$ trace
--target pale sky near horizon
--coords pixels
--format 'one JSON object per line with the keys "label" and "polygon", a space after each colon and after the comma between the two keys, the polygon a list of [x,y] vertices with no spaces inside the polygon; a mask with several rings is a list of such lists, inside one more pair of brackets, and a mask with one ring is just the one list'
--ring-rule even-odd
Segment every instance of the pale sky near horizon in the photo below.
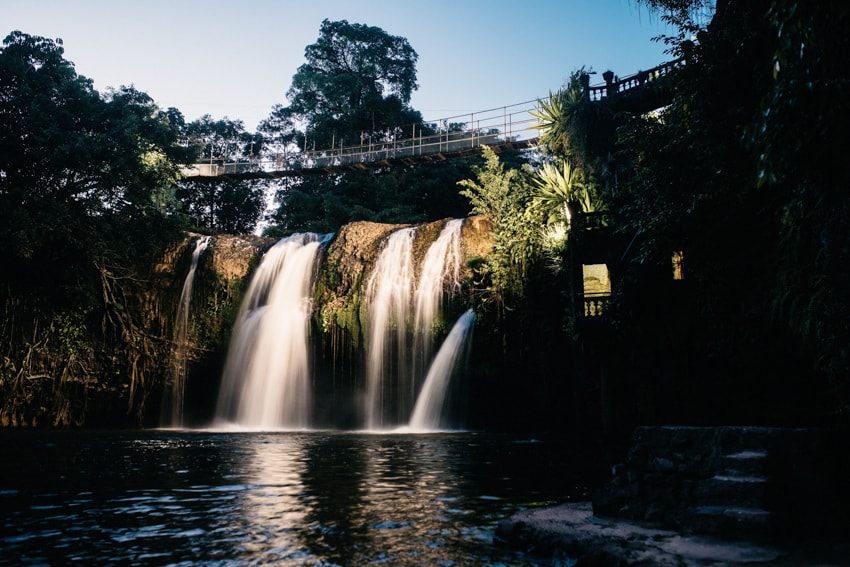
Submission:
{"label": "pale sky near horizon", "polygon": [[304,48],[317,40],[322,19],[343,20],[382,28],[388,34],[405,37],[419,56],[417,66],[418,90],[414,92],[410,103],[428,121],[535,100],[563,86],[572,71],[584,67],[598,73],[590,82],[601,83],[601,73],[609,68],[622,77],[670,60],[664,44],[652,38],[673,33],[656,14],[632,0],[450,0],[242,0],[236,3],[217,0],[0,0],[0,34],[4,37],[14,30],[37,36],[62,39],[66,59],[74,63],[77,73],[92,79],[98,91],[130,84],[150,95],[161,108],[177,107],[189,122],[205,114],[242,120],[250,133],[276,104],[288,104],[285,94],[298,67],[304,63]]}

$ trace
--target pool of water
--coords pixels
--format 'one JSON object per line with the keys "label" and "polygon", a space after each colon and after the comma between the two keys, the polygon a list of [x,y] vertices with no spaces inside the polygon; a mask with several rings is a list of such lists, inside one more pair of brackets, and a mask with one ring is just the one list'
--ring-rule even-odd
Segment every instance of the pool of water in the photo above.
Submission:
{"label": "pool of water", "polygon": [[472,433],[390,434],[327,432],[237,433],[201,431],[94,432],[90,431],[1,431],[3,462],[0,472],[0,564],[5,565],[170,565],[499,565],[546,565],[541,560],[495,546],[492,538],[497,523],[518,510],[588,496],[574,455],[566,445],[554,440]]}

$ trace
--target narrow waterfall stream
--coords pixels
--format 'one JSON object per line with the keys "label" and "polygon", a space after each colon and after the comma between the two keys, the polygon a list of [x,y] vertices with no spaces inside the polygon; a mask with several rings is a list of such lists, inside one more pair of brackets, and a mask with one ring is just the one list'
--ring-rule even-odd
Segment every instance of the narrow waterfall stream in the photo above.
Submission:
{"label": "narrow waterfall stream", "polygon": [[173,335],[172,366],[170,380],[166,382],[163,394],[161,416],[161,425],[165,427],[181,427],[183,423],[184,398],[187,366],[186,365],[188,325],[194,280],[200,256],[208,247],[210,240],[210,236],[204,236],[196,239],[189,270],[184,281],[178,306]]}
{"label": "narrow waterfall stream", "polygon": [[[405,405],[411,407],[414,394],[408,371],[409,365],[409,354],[407,344],[408,320],[414,285],[413,242],[417,227],[398,229],[388,237],[367,284],[366,295],[368,303],[367,368],[367,388],[365,404],[365,424],[367,429],[379,429],[399,424]],[[395,416],[388,415],[395,410]]]}
{"label": "narrow waterfall stream", "polygon": [[436,318],[441,315],[445,298],[455,296],[461,289],[461,270],[463,263],[460,237],[464,219],[454,219],[447,222],[437,239],[429,248],[425,256],[414,296],[415,305],[413,325],[414,340],[413,347],[413,373],[417,381],[417,390],[422,384],[421,379],[426,375],[433,356],[433,343]]}
{"label": "narrow waterfall stream", "polygon": [[268,251],[257,269],[244,299],[235,323],[225,366],[216,412],[216,422],[220,425],[230,424],[241,428],[257,430],[300,429],[309,427],[311,399],[308,345],[312,290],[322,245],[330,238],[311,233],[297,234],[280,241]]}
{"label": "narrow waterfall stream", "polygon": [[418,397],[409,425],[410,431],[428,431],[446,429],[451,425],[445,420],[444,406],[446,402],[451,378],[466,359],[473,331],[475,315],[471,308],[460,317],[443,343],[430,368],[421,392]]}

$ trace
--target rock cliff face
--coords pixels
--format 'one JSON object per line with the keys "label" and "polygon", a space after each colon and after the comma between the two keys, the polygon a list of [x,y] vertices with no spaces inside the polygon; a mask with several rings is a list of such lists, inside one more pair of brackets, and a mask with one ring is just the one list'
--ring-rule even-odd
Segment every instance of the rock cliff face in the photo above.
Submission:
{"label": "rock cliff face", "polygon": [[[2,296],[8,314],[4,342],[17,347],[4,347],[0,364],[0,426],[126,426],[157,425],[163,389],[173,369],[175,319],[181,291],[190,263],[197,235],[191,234],[147,265],[135,268],[98,266],[102,291],[101,306],[83,312],[57,313],[10,296]],[[261,237],[220,235],[211,238],[208,248],[200,257],[195,276],[184,352],[187,360],[187,412],[200,421],[211,416],[231,328],[252,272],[275,241]],[[362,344],[362,296],[366,276],[376,262],[384,237],[403,226],[358,221],[342,227],[329,246],[318,273],[313,312],[317,362],[352,375],[357,350]],[[466,260],[486,256],[492,248],[489,223],[481,217],[466,219],[461,237]],[[447,221],[439,221],[418,226],[414,248],[418,263]]]}
{"label": "rock cliff face", "polygon": [[[147,265],[129,266],[96,265],[93,270],[100,278],[100,298],[97,307],[62,311],[33,298],[17,297],[4,289],[3,298],[8,322],[3,328],[3,348],[0,369],[0,426],[136,426],[151,422],[151,410],[156,410],[159,392],[168,376],[174,346],[172,339],[177,305],[192,253],[192,243],[198,235],[187,235],[186,239],[169,248]],[[226,319],[239,296],[241,283],[269,241],[250,237],[221,236],[214,239],[207,257],[202,259],[207,276],[197,290],[204,308],[195,312],[187,353],[195,362],[218,348],[226,333]]]}
{"label": "rock cliff face", "polygon": [[[345,332],[356,346],[360,340],[360,329],[363,316],[360,312],[366,276],[375,265],[384,239],[391,233],[408,225],[395,225],[366,222],[358,222],[345,225],[335,237],[328,250],[319,278],[316,299],[315,313],[323,333]],[[491,225],[487,219],[477,216],[465,220],[461,237],[463,253],[467,260],[486,256],[492,250]],[[447,220],[419,225],[413,244],[415,265],[420,265],[430,245],[437,239]]]}

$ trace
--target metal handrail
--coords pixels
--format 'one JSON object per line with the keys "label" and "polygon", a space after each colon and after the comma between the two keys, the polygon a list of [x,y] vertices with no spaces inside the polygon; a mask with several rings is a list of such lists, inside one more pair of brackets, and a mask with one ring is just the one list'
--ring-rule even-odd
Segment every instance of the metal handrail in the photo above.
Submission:
{"label": "metal handrail", "polygon": [[[342,145],[330,148],[267,156],[259,159],[228,161],[212,158],[207,162],[197,163],[183,169],[183,174],[188,177],[201,176],[205,177],[248,172],[269,172],[291,169],[321,168],[379,162],[390,159],[444,154],[506,143],[531,140],[536,137],[538,121],[529,113],[539,104],[537,100],[454,116],[426,123],[432,129],[437,130],[436,134],[425,135],[419,125],[396,128],[398,132],[410,131],[411,135],[375,141],[370,133],[362,132],[360,138],[366,141],[352,145]],[[467,127],[459,130],[451,130],[459,123]]]}
{"label": "metal handrail", "polygon": [[[269,173],[379,163],[386,160],[455,153],[486,146],[533,141],[539,133],[539,121],[530,113],[537,110],[540,103],[549,97],[544,98],[486,110],[460,114],[425,123],[430,130],[437,130],[436,134],[423,135],[421,124],[411,124],[393,129],[401,134],[388,139],[375,140],[375,132],[360,132],[358,144],[346,145],[341,141],[339,146],[317,150],[307,150],[308,142],[304,140],[304,150],[289,154],[281,153],[263,157],[226,162],[211,157],[208,162],[195,164],[182,169],[185,177],[205,177],[243,173]],[[603,85],[584,85],[589,100],[595,102],[639,87],[663,77],[685,63],[680,59],[620,79],[610,74]],[[451,130],[459,125],[463,125],[463,129]]]}

